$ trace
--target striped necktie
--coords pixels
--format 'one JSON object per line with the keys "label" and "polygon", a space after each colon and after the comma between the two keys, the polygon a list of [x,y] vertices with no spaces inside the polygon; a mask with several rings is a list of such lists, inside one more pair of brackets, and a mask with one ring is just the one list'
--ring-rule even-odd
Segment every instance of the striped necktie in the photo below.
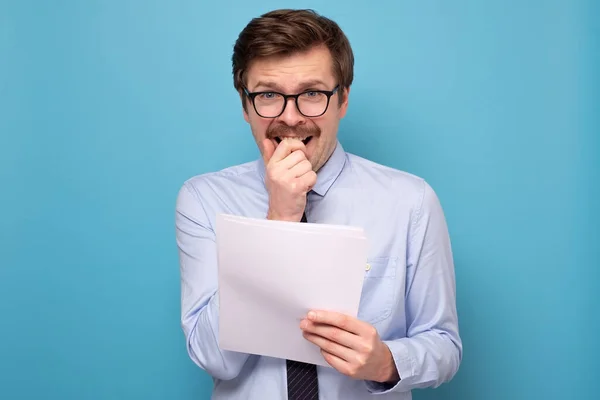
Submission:
{"label": "striped necktie", "polygon": [[[316,365],[290,360],[286,360],[287,372],[287,391],[289,400],[318,400],[318,386],[317,369]],[[307,222],[306,215],[305,212],[302,217],[301,222]]]}

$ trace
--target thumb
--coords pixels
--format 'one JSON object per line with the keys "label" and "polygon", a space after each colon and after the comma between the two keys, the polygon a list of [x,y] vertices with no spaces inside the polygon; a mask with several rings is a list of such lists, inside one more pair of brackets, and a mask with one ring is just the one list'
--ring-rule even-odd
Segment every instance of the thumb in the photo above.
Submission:
{"label": "thumb", "polygon": [[268,139],[264,139],[262,145],[263,143],[263,159],[266,166],[273,155],[275,150],[275,147],[272,141]]}

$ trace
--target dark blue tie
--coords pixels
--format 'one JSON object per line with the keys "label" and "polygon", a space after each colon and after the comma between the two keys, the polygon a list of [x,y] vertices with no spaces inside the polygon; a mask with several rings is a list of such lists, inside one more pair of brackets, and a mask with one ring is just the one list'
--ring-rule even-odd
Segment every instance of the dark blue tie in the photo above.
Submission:
{"label": "dark blue tie", "polygon": [[[286,364],[287,368],[287,391],[289,400],[318,400],[318,386],[317,369],[316,365],[291,360],[287,360]],[[302,217],[301,222],[307,222],[306,215],[305,212]]]}

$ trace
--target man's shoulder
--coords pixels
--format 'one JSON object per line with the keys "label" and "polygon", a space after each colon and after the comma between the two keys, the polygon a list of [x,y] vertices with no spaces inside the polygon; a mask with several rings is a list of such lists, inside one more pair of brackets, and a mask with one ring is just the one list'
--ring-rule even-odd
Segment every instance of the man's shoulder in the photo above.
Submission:
{"label": "man's shoulder", "polygon": [[191,176],[183,182],[183,185],[191,188],[198,188],[213,185],[220,185],[237,184],[238,181],[244,179],[249,179],[249,177],[258,177],[258,165],[257,160],[235,165],[214,171],[205,172]]}
{"label": "man's shoulder", "polygon": [[194,175],[188,178],[184,181],[181,190],[185,189],[194,192],[197,196],[210,189],[212,191],[236,185],[243,181],[247,182],[258,178],[259,174],[258,166],[258,162],[255,160],[220,169],[220,170],[206,172]]}
{"label": "man's shoulder", "polygon": [[377,197],[382,205],[380,209],[387,209],[387,206],[394,207],[399,207],[420,214],[429,210],[440,207],[439,199],[435,191],[425,178],[409,172],[382,164],[354,154],[347,154],[349,163],[355,174],[359,175],[359,184],[362,190],[366,185],[369,189],[365,191],[371,196]]}
{"label": "man's shoulder", "polygon": [[401,190],[404,195],[411,192],[415,194],[419,194],[423,192],[427,183],[424,178],[415,174],[383,164],[377,162],[355,154],[347,153],[348,159],[353,170],[358,173],[368,176],[371,182],[379,186],[385,190]]}

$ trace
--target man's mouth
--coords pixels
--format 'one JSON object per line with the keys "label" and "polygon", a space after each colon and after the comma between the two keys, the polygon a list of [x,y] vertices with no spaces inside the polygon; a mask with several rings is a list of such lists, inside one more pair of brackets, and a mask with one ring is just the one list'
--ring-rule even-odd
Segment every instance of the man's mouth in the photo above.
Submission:
{"label": "man's mouth", "polygon": [[275,137],[277,144],[281,143],[282,139],[286,138],[300,140],[306,145],[309,143],[313,136],[309,136],[305,138],[293,137]]}

